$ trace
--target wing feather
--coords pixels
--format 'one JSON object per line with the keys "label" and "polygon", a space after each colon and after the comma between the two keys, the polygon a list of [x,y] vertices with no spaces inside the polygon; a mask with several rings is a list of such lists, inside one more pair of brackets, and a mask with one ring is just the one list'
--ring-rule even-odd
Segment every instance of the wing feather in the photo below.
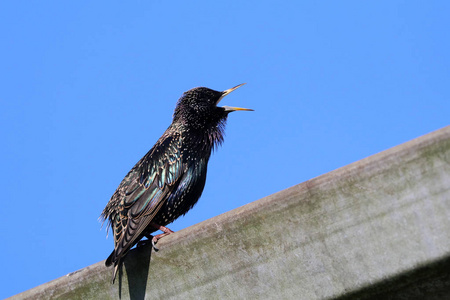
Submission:
{"label": "wing feather", "polygon": [[130,248],[136,244],[157,213],[169,196],[179,183],[180,179],[185,172],[186,168],[182,161],[181,142],[181,136],[174,134],[169,136],[163,135],[155,145],[133,168],[124,179],[110,200],[102,215],[106,220],[108,218],[113,230],[115,243],[115,249],[106,262],[108,266],[113,263],[117,264],[122,256],[126,254]]}

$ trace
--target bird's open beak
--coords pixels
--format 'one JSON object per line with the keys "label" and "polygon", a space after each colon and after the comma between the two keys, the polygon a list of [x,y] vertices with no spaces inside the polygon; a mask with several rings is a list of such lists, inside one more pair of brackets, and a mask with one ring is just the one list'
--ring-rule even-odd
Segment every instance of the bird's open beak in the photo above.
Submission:
{"label": "bird's open beak", "polygon": [[[224,108],[226,112],[239,111],[253,111],[253,109],[243,108],[238,107],[222,106],[222,108]],[[232,88],[226,90],[222,92],[222,95],[218,101],[217,104],[227,95],[235,90],[240,87],[246,84],[247,83],[243,83]]]}
{"label": "bird's open beak", "polygon": [[232,88],[226,90],[222,92],[222,96],[221,99],[238,88],[246,84],[247,83],[243,83],[241,84],[236,86]]}

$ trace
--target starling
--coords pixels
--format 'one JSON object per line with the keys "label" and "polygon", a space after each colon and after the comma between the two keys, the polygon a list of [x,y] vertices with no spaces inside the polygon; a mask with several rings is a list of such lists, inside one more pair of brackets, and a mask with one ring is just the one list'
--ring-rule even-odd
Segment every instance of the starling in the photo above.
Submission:
{"label": "starling", "polygon": [[[155,245],[159,239],[173,232],[166,226],[182,215],[186,214],[197,202],[203,191],[206,179],[207,166],[212,150],[223,142],[225,124],[229,113],[235,111],[251,111],[251,109],[225,106],[217,106],[223,97],[243,85],[242,84],[224,91],[217,91],[203,87],[194,88],[184,93],[178,101],[173,116],[172,123],[151,149],[128,173],[112,196],[102,213],[101,218],[111,226],[114,237],[115,248],[105,262],[106,266],[114,265],[113,282],[116,276],[117,271],[127,252],[144,237],[148,238],[157,252]],[[154,236],[150,235],[158,229],[164,232]]]}

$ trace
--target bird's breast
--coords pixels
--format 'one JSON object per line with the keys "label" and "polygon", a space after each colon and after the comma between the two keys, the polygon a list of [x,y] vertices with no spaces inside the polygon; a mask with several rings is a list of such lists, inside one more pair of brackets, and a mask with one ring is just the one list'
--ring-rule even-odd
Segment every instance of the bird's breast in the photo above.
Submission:
{"label": "bird's breast", "polygon": [[174,188],[174,190],[165,202],[158,213],[155,217],[154,222],[164,226],[169,224],[182,215],[188,212],[198,201],[203,191],[206,181],[207,165],[207,161],[203,160],[196,162],[191,162],[185,173]]}

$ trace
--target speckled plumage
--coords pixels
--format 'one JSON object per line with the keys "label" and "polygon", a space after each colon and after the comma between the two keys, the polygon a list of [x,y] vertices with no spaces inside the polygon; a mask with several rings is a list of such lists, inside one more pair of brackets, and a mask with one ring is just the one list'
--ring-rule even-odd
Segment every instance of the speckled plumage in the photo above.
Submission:
{"label": "speckled plumage", "polygon": [[178,101],[174,114],[172,123],[152,148],[129,172],[120,184],[100,216],[111,226],[114,237],[115,247],[113,251],[106,261],[106,266],[114,265],[113,282],[116,275],[117,270],[128,251],[132,247],[144,237],[160,229],[164,230],[164,234],[153,237],[153,242],[157,242],[159,238],[172,232],[164,227],[191,209],[197,202],[202,193],[206,180],[207,166],[212,150],[223,142],[224,129],[228,113],[237,110],[250,110],[233,107],[217,107],[218,102],[226,95],[240,86],[221,92],[202,87],[192,89],[184,93]]}

